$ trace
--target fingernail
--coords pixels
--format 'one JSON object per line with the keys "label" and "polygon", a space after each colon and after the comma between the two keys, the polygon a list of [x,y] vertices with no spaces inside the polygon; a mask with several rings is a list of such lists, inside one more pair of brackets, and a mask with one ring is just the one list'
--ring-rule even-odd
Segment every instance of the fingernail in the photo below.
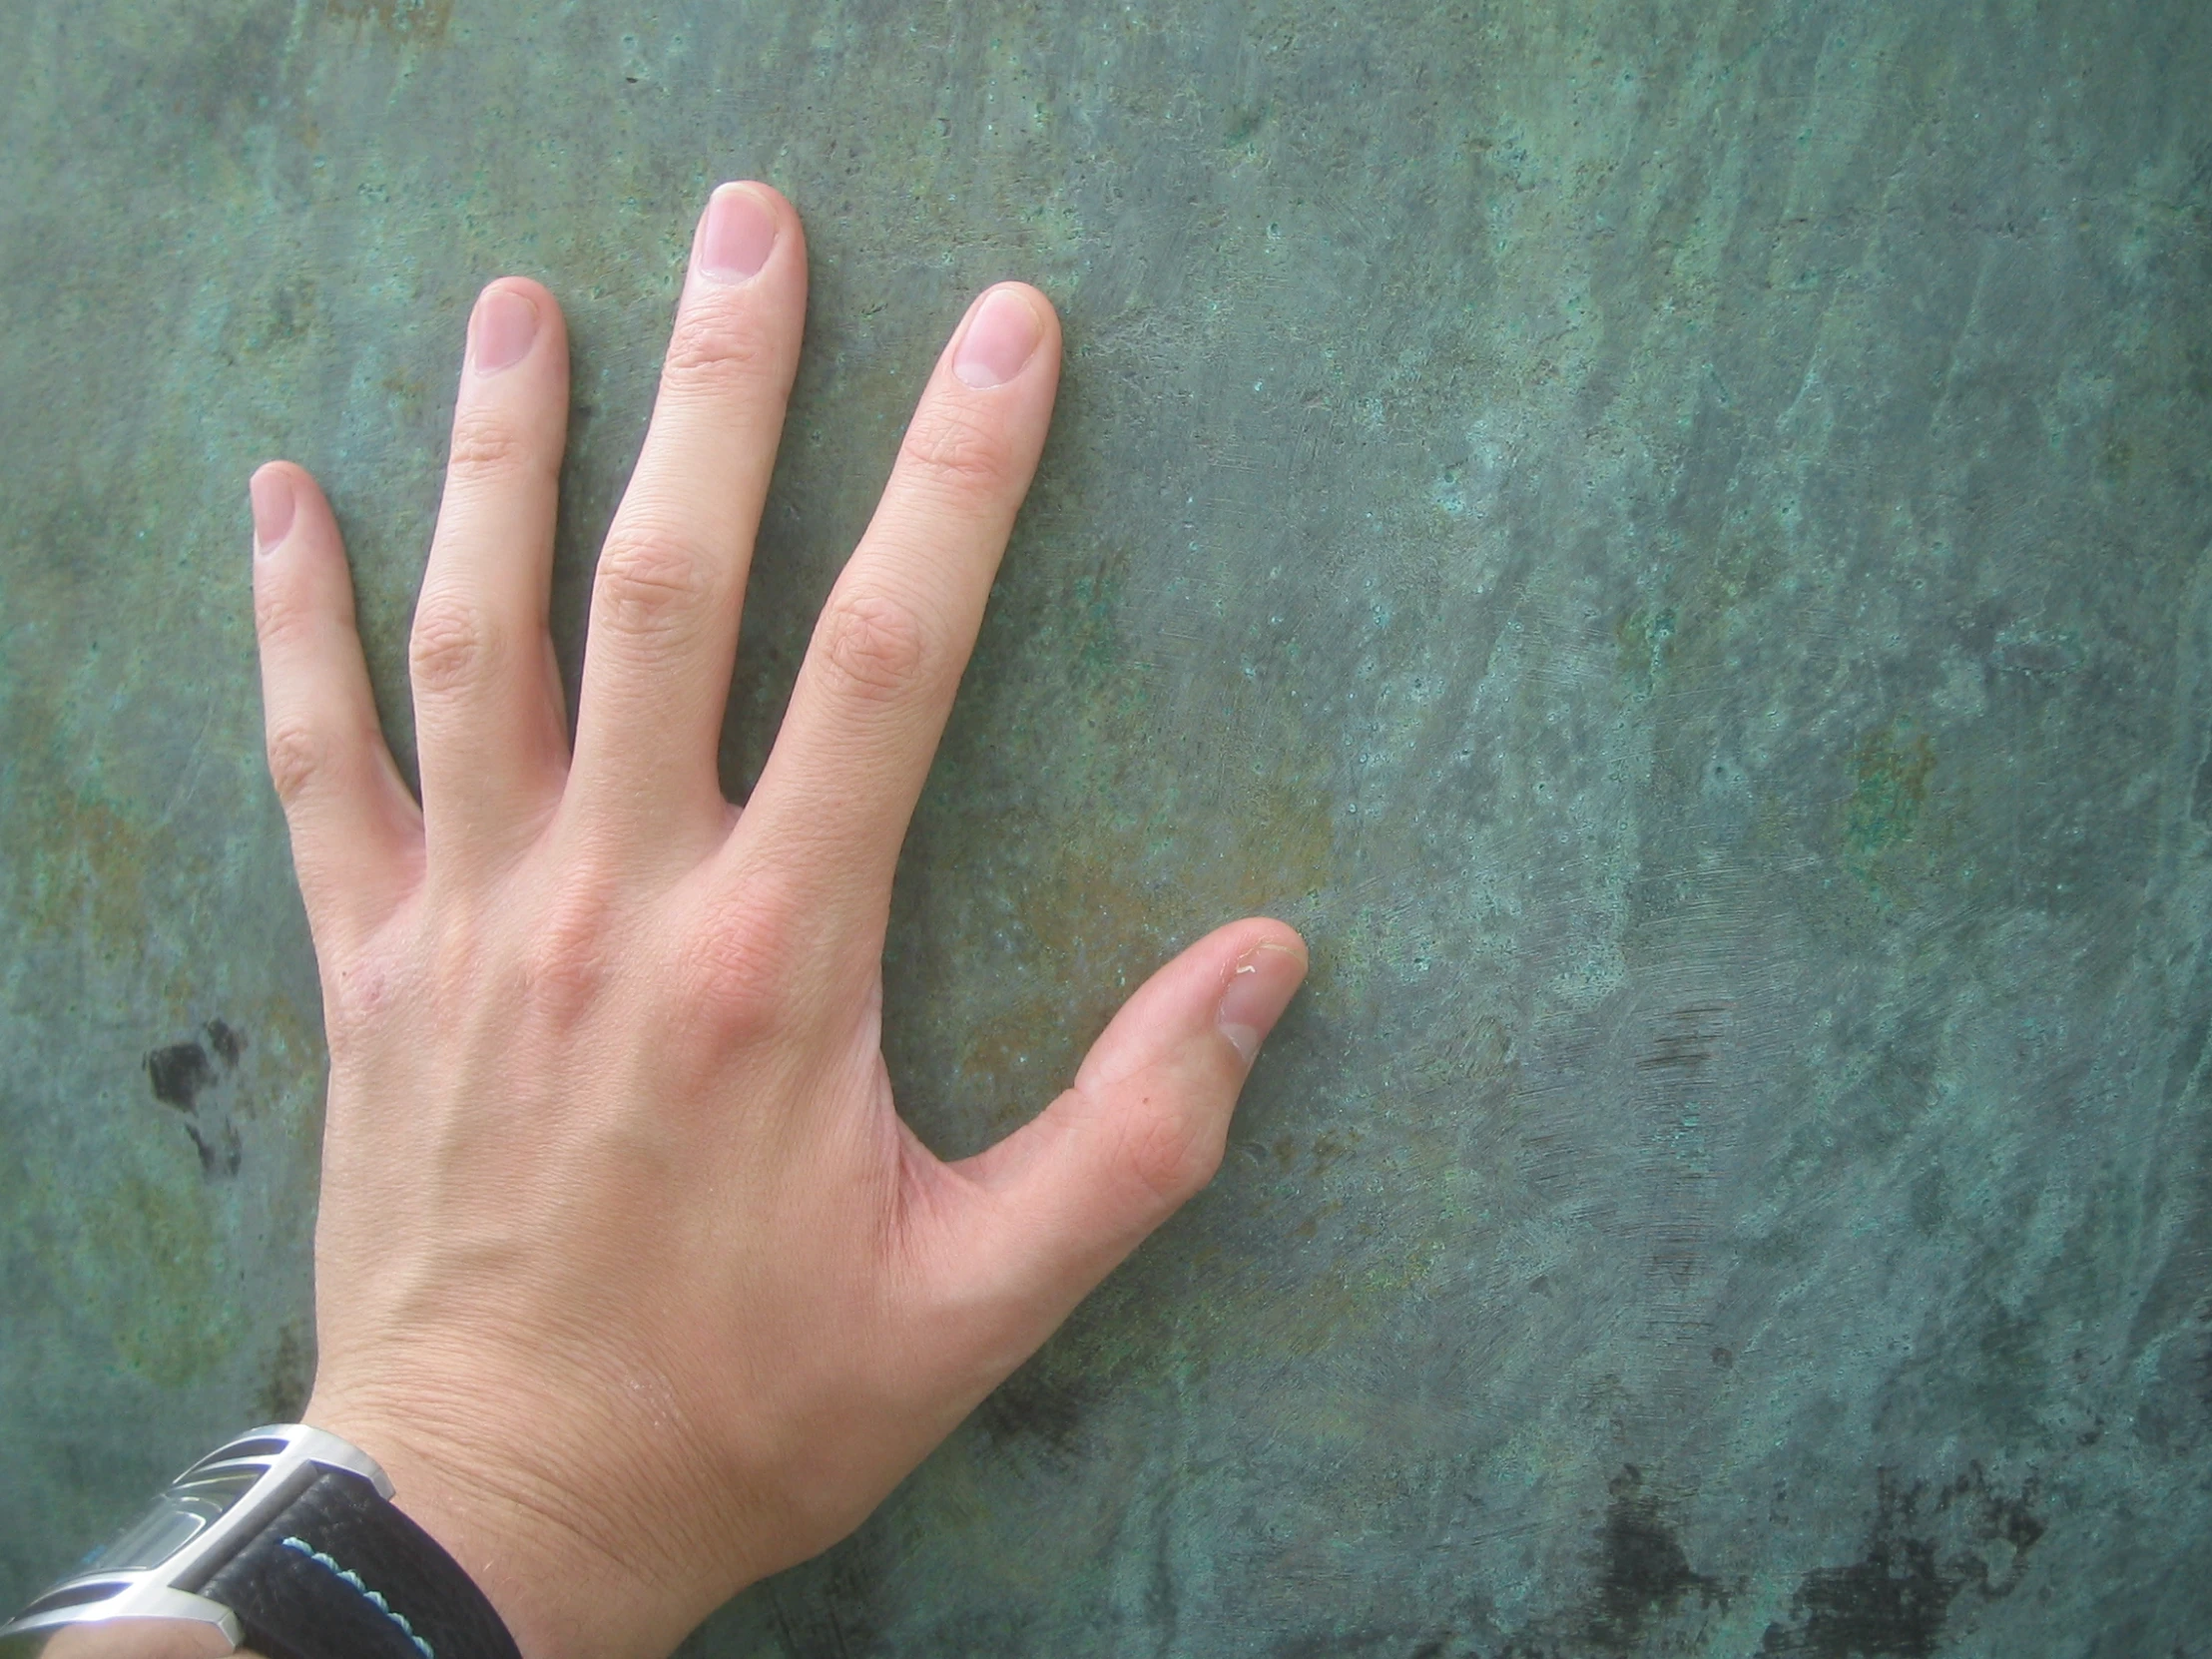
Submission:
{"label": "fingernail", "polygon": [[1014,377],[1025,365],[1041,338],[1042,326],[1032,302],[1016,288],[1001,287],[990,291],[969,321],[953,360],[954,373],[967,385],[980,389],[1000,385]]}
{"label": "fingernail", "polygon": [[471,327],[474,363],[479,372],[492,373],[510,367],[527,354],[540,324],[537,305],[526,293],[505,286],[487,287],[477,300]]}
{"label": "fingernail", "polygon": [[267,554],[282,541],[292,523],[295,507],[294,492],[289,478],[281,470],[272,467],[263,467],[250,478],[250,497],[252,508],[256,553]]}
{"label": "fingernail", "polygon": [[712,195],[700,244],[699,267],[702,274],[721,281],[742,281],[755,276],[766,266],[781,229],[776,216],[760,195],[742,185],[724,185]]}
{"label": "fingernail", "polygon": [[1307,968],[1306,958],[1294,948],[1275,943],[1263,943],[1246,952],[1239,960],[1223,992],[1216,1014],[1217,1026],[1249,1065],[1301,984]]}

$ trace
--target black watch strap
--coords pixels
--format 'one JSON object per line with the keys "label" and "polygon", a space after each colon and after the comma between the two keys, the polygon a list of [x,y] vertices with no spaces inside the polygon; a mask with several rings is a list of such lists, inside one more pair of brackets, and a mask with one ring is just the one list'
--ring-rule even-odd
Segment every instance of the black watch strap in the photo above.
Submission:
{"label": "black watch strap", "polygon": [[326,1467],[197,1592],[232,1609],[244,1627],[248,1645],[270,1659],[521,1659],[515,1643],[487,1598],[438,1543],[358,1475]]}

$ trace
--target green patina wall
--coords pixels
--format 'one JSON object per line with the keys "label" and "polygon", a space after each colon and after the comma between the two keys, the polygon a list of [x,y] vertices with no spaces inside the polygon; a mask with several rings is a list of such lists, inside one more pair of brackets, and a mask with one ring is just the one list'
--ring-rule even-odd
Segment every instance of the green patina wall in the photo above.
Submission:
{"label": "green patina wall", "polygon": [[379,689],[404,749],[403,643],[468,298],[494,273],[539,275],[569,305],[578,361],[557,606],[571,667],[593,551],[637,441],[694,212],[716,179],[767,176],[806,213],[816,261],[811,334],[731,707],[731,787],[757,770],[814,609],[867,510],[913,388],[970,291],[1017,274],[1053,292],[1072,348],[1058,427],[912,841],[891,944],[890,1057],[912,1120],[940,1150],[973,1148],[1043,1100],[1121,991],[1177,940],[1256,906],[1308,930],[1317,974],[1255,1077],[1222,1176],[844,1547],[742,1598],[695,1640],[700,1655],[2074,1656],[2204,1655],[2212,1583],[2212,10],[2197,0],[1812,0],[899,5],[496,0],[83,0],[0,10],[0,1596],[21,1598],[221,1432],[296,1407],[312,1366],[307,1265],[321,1057],[311,960],[258,753],[242,480],[256,459],[289,452],[326,480],[350,536]]}

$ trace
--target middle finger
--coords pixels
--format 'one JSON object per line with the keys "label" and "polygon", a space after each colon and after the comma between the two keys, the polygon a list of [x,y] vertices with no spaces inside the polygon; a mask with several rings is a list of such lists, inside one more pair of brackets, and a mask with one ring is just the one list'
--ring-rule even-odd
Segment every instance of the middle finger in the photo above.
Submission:
{"label": "middle finger", "polygon": [[597,565],[567,810],[599,833],[622,840],[688,817],[702,833],[725,823],[716,765],[746,578],[798,358],[807,280],[803,235],[794,209],[767,185],[744,183],[720,187],[702,218],[649,431]]}

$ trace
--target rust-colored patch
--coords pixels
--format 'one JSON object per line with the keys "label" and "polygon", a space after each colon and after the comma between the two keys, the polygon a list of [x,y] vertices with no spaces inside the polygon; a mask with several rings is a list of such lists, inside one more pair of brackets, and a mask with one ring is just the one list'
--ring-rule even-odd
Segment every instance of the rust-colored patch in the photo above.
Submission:
{"label": "rust-colored patch", "polygon": [[197,1173],[185,1174],[187,1164],[154,1155],[164,1166],[160,1172],[130,1168],[113,1172],[104,1184],[46,1196],[44,1225],[33,1229],[34,1249],[44,1271],[113,1338],[115,1360],[122,1369],[165,1388],[186,1385],[216,1371],[234,1350],[240,1321],[237,1303],[227,1293],[222,1238]]}
{"label": "rust-colored patch", "polygon": [[113,949],[142,936],[146,906],[143,875],[155,851],[145,831],[105,802],[64,788],[46,794],[46,811],[37,834],[19,843],[12,911],[30,933],[51,938],[94,940],[98,948]]}
{"label": "rust-colored patch", "polygon": [[1846,848],[1871,880],[1875,859],[1918,836],[1930,802],[1930,781],[1937,762],[1932,739],[1906,715],[1889,726],[1865,736],[1850,759],[1854,787],[1843,808],[1843,836]]}
{"label": "rust-colored patch", "polygon": [[370,24],[405,37],[436,39],[444,37],[451,20],[453,0],[326,0],[326,12],[335,20]]}

